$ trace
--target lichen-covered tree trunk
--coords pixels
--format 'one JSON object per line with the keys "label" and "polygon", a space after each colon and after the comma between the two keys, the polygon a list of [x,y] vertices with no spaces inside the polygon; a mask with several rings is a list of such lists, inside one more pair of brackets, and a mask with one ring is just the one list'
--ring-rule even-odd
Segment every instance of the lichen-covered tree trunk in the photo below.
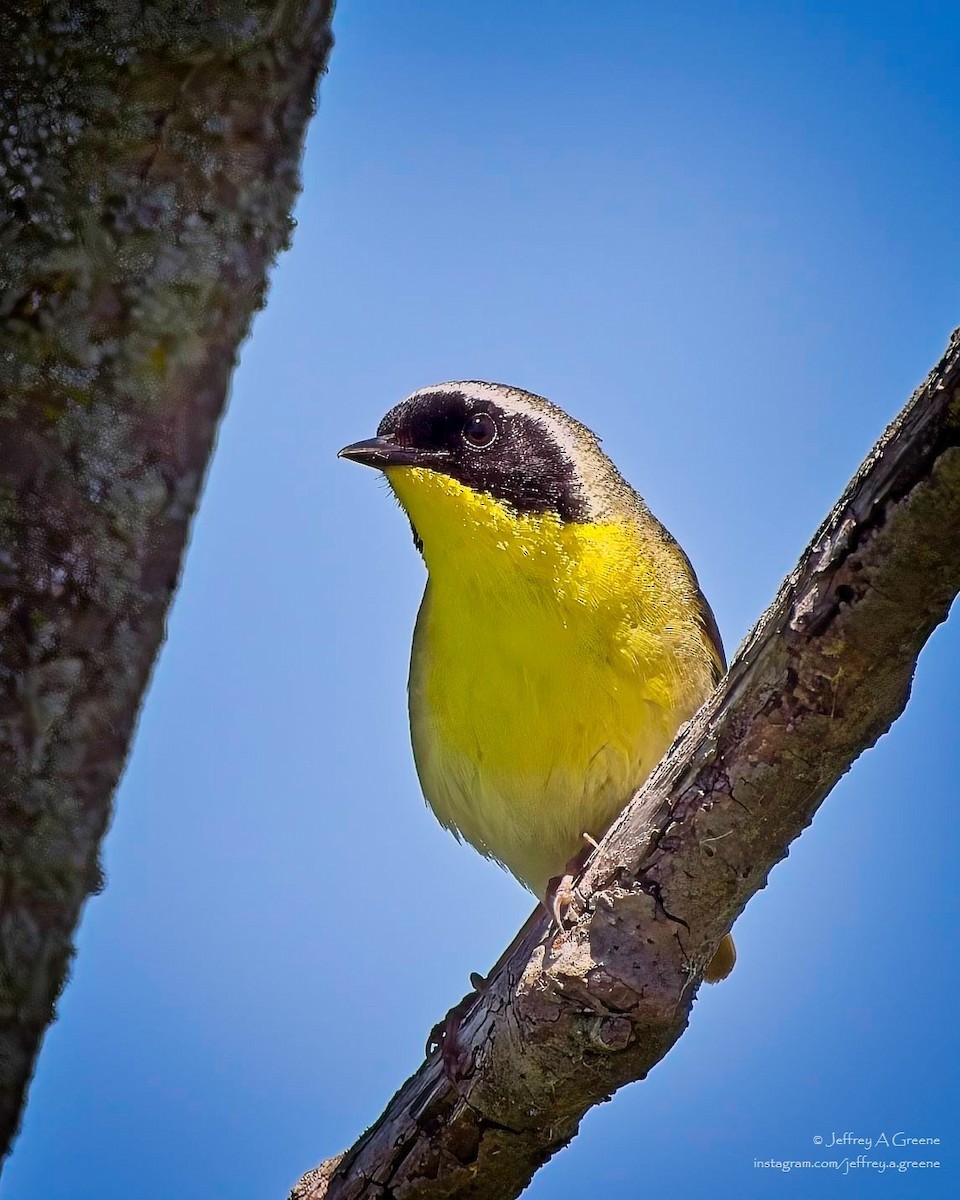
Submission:
{"label": "lichen-covered tree trunk", "polygon": [[180,567],[182,553],[239,346],[264,298],[269,264],[289,240],[304,129],[312,111],[317,78],[329,54],[332,0],[226,0],[222,3],[22,0],[0,8],[0,1156],[16,1132],[34,1060],[68,970],[74,932],[85,898],[99,886],[98,851]]}

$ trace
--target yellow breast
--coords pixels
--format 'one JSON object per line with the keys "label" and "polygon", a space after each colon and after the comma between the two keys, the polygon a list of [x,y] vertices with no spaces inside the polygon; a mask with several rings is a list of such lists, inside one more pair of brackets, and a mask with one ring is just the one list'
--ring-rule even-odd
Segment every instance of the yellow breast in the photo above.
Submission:
{"label": "yellow breast", "polygon": [[632,518],[597,524],[569,524],[550,514],[522,514],[437,472],[393,467],[387,475],[421,537],[429,578],[414,637],[409,696],[414,754],[423,792],[440,821],[485,854],[500,861],[539,896],[583,844],[582,833],[599,838],[711,689],[714,657],[699,620],[696,584],[674,544],[648,535]]}

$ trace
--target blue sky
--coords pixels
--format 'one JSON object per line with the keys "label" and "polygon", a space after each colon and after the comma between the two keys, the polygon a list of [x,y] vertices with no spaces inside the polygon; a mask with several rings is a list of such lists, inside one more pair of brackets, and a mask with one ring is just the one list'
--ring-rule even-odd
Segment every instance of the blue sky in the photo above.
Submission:
{"label": "blue sky", "polygon": [[[72,979],[44,1048],[22,1133],[3,1181],[6,1200],[56,1193],[58,1200],[282,1197],[301,1172],[351,1143],[419,1062],[426,1031],[507,942],[532,905],[516,882],[441,831],[419,797],[405,719],[405,665],[424,572],[401,514],[376,476],[335,460],[340,445],[371,434],[383,412],[415,387],[450,378],[499,379],[549,396],[598,431],[612,457],[690,553],[732,653],[865,453],[939,355],[960,315],[960,107],[955,60],[960,18],[953,4],[445,3],[441,0],[340,0],[336,47],[308,142],[297,234],[244,350],[176,602],[106,846],[107,890],[87,905]],[[955,616],[928,644],[905,717],[848,775],[736,926],[740,963],[728,982],[700,994],[688,1033],[656,1071],[586,1117],[580,1137],[536,1177],[529,1197],[671,1195],[948,1197],[960,1185],[956,1021],[958,891],[956,866],[960,634]],[[811,1157],[816,1135],[941,1137],[941,1170],[925,1174],[770,1172],[754,1159]]]}

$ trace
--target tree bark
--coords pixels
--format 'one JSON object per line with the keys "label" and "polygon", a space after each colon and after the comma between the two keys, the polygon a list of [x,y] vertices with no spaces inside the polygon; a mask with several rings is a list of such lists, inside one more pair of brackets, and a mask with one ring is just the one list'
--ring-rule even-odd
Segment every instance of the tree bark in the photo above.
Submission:
{"label": "tree bark", "polygon": [[683,1033],[704,969],[719,941],[852,762],[887,730],[906,705],[918,654],[960,589],[960,329],[945,356],[870,454],[737,655],[725,679],[603,841],[580,885],[580,915],[570,931],[552,937],[536,913],[503,957],[460,1026],[458,1070],[445,1071],[437,1052],[402,1087],[378,1121],[350,1150],[306,1175],[293,1190],[292,1200],[508,1198],[519,1194],[536,1170],[574,1136],[583,1113],[628,1082],[643,1078]]}
{"label": "tree bark", "polygon": [[72,957],[72,938],[85,898],[100,886],[98,851],[178,575],[187,534],[240,344],[264,299],[268,267],[289,241],[304,130],[313,109],[316,82],[330,52],[332,0],[241,0],[209,5],[180,0],[133,3],[26,0],[0,13],[0,1155],[5,1154],[17,1129],[29,1079]]}

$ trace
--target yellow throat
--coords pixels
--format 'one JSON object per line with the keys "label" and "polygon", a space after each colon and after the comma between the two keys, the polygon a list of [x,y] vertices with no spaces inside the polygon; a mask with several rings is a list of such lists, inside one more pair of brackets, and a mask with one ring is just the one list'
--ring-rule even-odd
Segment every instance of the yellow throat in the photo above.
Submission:
{"label": "yellow throat", "polygon": [[626,507],[606,521],[571,522],[551,513],[524,512],[435,470],[396,465],[385,472],[421,540],[429,577],[415,632],[409,684],[410,717],[415,760],[424,794],[442,824],[500,863],[543,899],[548,883],[583,846],[583,833],[599,838],[663,754],[677,731],[711,692],[719,659],[704,628],[702,598],[685,557],[648,513]]}

